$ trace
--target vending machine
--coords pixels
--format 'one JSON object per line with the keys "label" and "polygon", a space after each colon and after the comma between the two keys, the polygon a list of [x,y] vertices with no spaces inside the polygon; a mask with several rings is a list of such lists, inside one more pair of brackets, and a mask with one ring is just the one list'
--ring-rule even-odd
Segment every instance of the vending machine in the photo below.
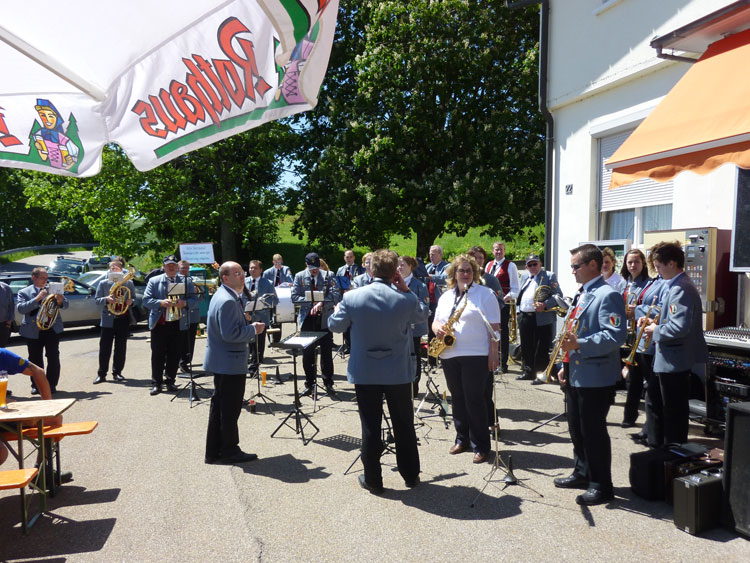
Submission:
{"label": "vending machine", "polygon": [[[731,231],[711,227],[680,230],[653,231],[644,233],[644,250],[647,256],[650,248],[658,242],[681,242],[685,255],[685,272],[692,280],[700,292],[704,315],[704,330],[712,330],[716,328],[737,326],[737,297],[738,275],[729,271],[731,240]],[[649,274],[656,275],[655,271]]]}

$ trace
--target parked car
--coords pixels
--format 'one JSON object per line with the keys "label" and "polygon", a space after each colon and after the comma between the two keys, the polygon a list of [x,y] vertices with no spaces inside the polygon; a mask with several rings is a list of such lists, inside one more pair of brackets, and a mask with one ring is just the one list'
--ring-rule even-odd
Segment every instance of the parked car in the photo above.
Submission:
{"label": "parked car", "polygon": [[114,257],[112,256],[90,256],[86,261],[87,271],[95,271],[108,270],[109,264]]}
{"label": "parked car", "polygon": [[[74,280],[70,277],[48,273],[48,282],[72,282],[72,290],[66,290],[65,295],[69,303],[68,308],[60,311],[65,327],[82,326],[99,326],[101,309],[97,305],[94,297],[95,289],[87,284]],[[1,272],[0,280],[10,286],[15,300],[19,291],[32,284],[30,272],[16,273]],[[15,320],[11,330],[17,331],[24,317],[16,310]]]}
{"label": "parked car", "polygon": [[[142,275],[137,275],[131,280],[135,287],[135,296],[133,296],[134,303],[131,308],[137,323],[148,319],[148,311],[143,305],[143,295],[147,284],[143,279]],[[94,288],[96,290],[100,282],[106,278],[108,272],[96,271],[92,271],[81,275],[77,280],[80,282]]]}
{"label": "parked car", "polygon": [[71,278],[76,279],[82,274],[90,270],[86,259],[67,256],[57,256],[57,258],[50,263],[47,268],[49,274],[54,274],[71,277]]}

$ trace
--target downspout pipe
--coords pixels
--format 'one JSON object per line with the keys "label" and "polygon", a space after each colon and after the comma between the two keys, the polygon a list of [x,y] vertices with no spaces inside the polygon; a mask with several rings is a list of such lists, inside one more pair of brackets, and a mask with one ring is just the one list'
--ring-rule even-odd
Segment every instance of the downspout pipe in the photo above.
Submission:
{"label": "downspout pipe", "polygon": [[505,1],[508,9],[522,8],[534,5],[541,4],[540,11],[539,81],[538,94],[539,108],[545,119],[546,127],[545,176],[545,244],[544,261],[545,269],[551,270],[552,260],[556,253],[556,240],[553,244],[553,228],[552,230],[554,191],[553,179],[554,133],[554,119],[548,108],[548,99],[547,92],[548,88],[549,14],[549,0],[522,0],[513,2]]}

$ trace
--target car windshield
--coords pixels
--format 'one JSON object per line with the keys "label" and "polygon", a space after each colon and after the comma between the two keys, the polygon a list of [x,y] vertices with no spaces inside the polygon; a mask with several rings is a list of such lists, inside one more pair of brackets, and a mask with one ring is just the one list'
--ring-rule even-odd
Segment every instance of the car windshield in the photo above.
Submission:
{"label": "car windshield", "polygon": [[53,262],[50,264],[49,271],[54,273],[69,274],[77,275],[81,272],[83,268],[80,262],[71,262],[58,260]]}

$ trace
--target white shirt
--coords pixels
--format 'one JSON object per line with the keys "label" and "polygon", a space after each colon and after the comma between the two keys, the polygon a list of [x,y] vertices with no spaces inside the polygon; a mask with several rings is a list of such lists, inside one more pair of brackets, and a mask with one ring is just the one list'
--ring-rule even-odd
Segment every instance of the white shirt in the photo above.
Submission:
{"label": "white shirt", "polygon": [[[517,298],[520,288],[519,277],[518,270],[514,262],[508,261],[508,270],[510,289],[508,293],[513,299]],[[497,269],[508,259],[504,258],[499,261],[495,260],[491,268],[489,262],[485,269],[486,272],[494,275],[497,273]]]}
{"label": "white shirt", "polygon": [[620,288],[624,288],[625,281],[619,273],[615,272],[608,278],[604,281],[618,291],[622,289]]}
{"label": "white shirt", "polygon": [[534,297],[536,291],[538,287],[538,283],[536,280],[536,276],[533,276],[525,288],[519,304],[519,309],[521,312],[528,313],[535,312]]}
{"label": "white shirt", "polygon": [[[453,325],[454,336],[456,340],[453,348],[447,348],[440,356],[446,359],[463,356],[488,356],[490,348],[490,335],[479,311],[480,309],[490,324],[500,324],[500,310],[496,295],[487,287],[473,283],[468,293],[468,303],[458,322]],[[444,292],[440,297],[435,314],[435,320],[443,324],[448,321],[456,296],[456,288]],[[458,310],[464,303],[463,296],[457,306]]]}

